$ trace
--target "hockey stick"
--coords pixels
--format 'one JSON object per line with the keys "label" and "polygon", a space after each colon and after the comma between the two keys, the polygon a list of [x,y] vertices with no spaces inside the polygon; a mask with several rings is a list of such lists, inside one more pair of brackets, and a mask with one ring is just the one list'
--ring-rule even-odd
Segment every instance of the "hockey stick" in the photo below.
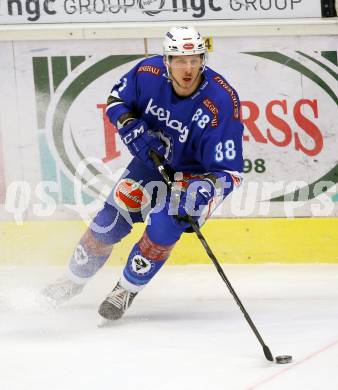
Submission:
{"label": "hockey stick", "polygon": [[[260,343],[263,349],[266,360],[273,361],[274,359],[270,350],[268,346],[264,342],[254,323],[253,322],[236,293],[227,277],[204,237],[201,232],[198,225],[192,217],[188,214],[188,220],[191,226],[196,234],[216,268],[219,274],[231,293],[244,316]],[[154,151],[150,151],[150,156],[159,172],[162,176],[166,184],[170,190],[173,188],[173,184],[158,156]]]}

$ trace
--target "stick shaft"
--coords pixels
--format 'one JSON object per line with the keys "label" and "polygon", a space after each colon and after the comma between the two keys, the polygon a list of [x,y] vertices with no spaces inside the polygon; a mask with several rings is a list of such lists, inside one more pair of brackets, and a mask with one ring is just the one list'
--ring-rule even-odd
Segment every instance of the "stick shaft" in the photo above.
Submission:
{"label": "stick shaft", "polygon": [[[190,224],[214,265],[218,273],[228,288],[235,300],[252,330],[257,338],[263,349],[265,357],[267,358],[267,360],[273,361],[273,357],[268,346],[264,342],[264,341],[251,318],[245,308],[224,272],[218,261],[207,242],[200,230],[199,226],[192,217],[188,215],[188,220]],[[172,189],[172,182],[169,177],[166,171],[159,158],[155,153],[151,151],[150,155],[155,165],[162,176],[169,189]]]}

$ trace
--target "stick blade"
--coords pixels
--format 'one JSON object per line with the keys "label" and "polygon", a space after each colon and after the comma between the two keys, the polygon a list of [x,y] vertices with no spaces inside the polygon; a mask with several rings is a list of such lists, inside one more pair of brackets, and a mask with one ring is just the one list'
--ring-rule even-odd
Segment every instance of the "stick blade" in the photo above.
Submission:
{"label": "stick blade", "polygon": [[264,354],[267,360],[271,361],[275,361],[274,360],[273,356],[268,346],[264,345],[263,348]]}

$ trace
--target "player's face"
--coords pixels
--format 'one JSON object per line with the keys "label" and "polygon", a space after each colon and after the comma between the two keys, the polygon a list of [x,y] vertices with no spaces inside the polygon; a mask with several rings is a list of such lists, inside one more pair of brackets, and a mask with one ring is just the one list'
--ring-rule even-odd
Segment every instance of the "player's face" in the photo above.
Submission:
{"label": "player's face", "polygon": [[200,70],[203,64],[202,65],[203,60],[201,59],[200,55],[193,55],[189,56],[172,56],[169,65],[173,86],[176,93],[181,96],[188,96],[192,94],[196,89],[200,83],[201,79],[201,74]]}

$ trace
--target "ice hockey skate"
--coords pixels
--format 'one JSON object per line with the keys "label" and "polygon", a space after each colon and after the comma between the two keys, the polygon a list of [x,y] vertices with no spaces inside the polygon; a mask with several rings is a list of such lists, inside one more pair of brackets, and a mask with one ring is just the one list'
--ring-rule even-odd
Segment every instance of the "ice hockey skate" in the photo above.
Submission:
{"label": "ice hockey skate", "polygon": [[61,277],[51,284],[41,290],[38,299],[40,303],[54,307],[58,306],[66,302],[75,296],[81,293],[84,287],[84,284],[78,284],[73,281],[66,275]]}
{"label": "ice hockey skate", "polygon": [[123,288],[119,281],[115,287],[108,295],[102,303],[99,308],[99,317],[98,326],[101,327],[108,325],[112,321],[120,319],[129,307],[137,294],[137,293],[130,292]]}

